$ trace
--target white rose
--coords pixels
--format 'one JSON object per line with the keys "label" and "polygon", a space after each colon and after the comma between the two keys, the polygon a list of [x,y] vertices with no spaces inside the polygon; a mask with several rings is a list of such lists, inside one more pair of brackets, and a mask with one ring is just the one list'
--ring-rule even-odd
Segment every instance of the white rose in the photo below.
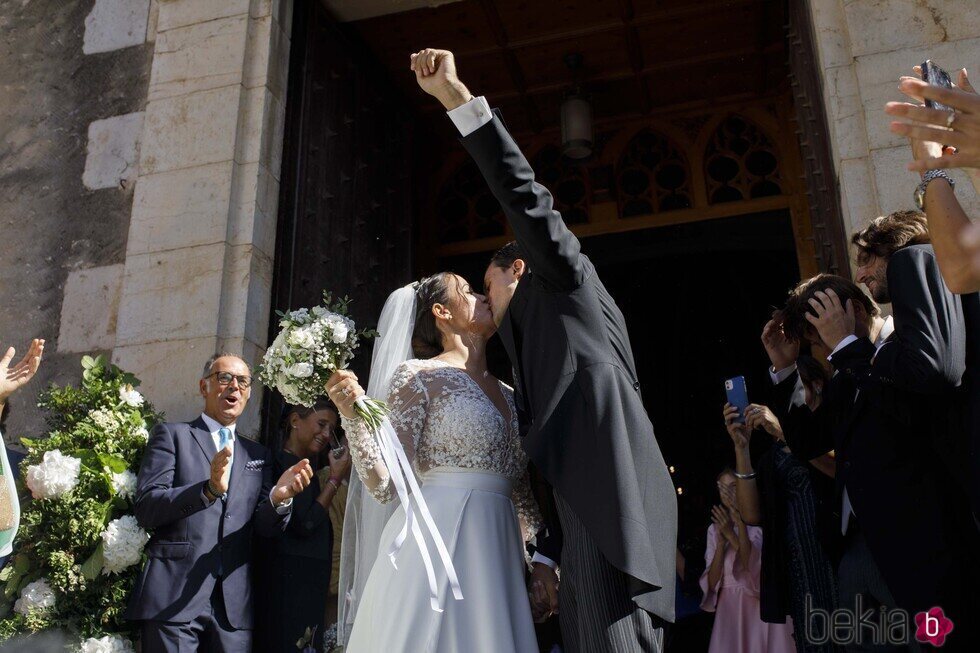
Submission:
{"label": "white rose", "polygon": [[288,343],[292,346],[304,349],[311,349],[315,344],[315,339],[309,328],[303,328],[291,331],[287,339]]}
{"label": "white rose", "polygon": [[332,326],[332,339],[334,343],[342,343],[347,340],[349,331],[347,325],[339,323]]}
{"label": "white rose", "polygon": [[120,388],[119,392],[121,400],[126,404],[131,407],[137,408],[143,405],[144,399],[140,393],[134,389],[132,385],[127,384],[126,386]]}
{"label": "white rose", "polygon": [[24,587],[21,591],[20,598],[15,602],[14,611],[25,616],[32,610],[42,610],[54,607],[56,603],[56,597],[53,590],[44,578],[40,578]]}
{"label": "white rose", "polygon": [[102,534],[104,561],[102,574],[118,573],[131,566],[140,562],[142,552],[149,538],[145,530],[140,527],[134,516],[130,515],[124,515],[118,519],[111,521]]}
{"label": "white rose", "polygon": [[312,312],[315,317],[319,318],[327,314],[327,309],[321,306],[317,306],[312,308]]}
{"label": "white rose", "polygon": [[42,499],[53,498],[71,490],[78,484],[81,463],[80,459],[64,455],[58,450],[53,450],[45,453],[42,462],[36,465],[30,465],[27,470],[26,483],[35,499]]}
{"label": "white rose", "polygon": [[313,366],[309,363],[296,363],[287,370],[287,374],[295,378],[308,378],[313,374],[314,370]]}
{"label": "white rose", "polygon": [[137,483],[137,476],[129,470],[125,470],[120,473],[114,473],[111,475],[112,481],[112,485],[117,495],[126,498],[132,498],[135,494]]}
{"label": "white rose", "polygon": [[86,640],[81,644],[80,653],[134,653],[135,649],[129,640],[116,636],[108,635],[100,638],[90,638]]}

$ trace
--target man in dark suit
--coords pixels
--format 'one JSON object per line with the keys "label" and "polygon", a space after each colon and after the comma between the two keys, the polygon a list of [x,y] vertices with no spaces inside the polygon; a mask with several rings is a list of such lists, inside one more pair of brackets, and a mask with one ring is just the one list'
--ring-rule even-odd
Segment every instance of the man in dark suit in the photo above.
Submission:
{"label": "man in dark suit", "polygon": [[[921,214],[902,212],[876,219],[853,239],[858,249],[858,280],[866,285],[875,301],[892,305],[894,331],[876,344],[862,330],[860,305],[815,282],[796,298],[801,306],[810,305],[806,318],[827,348],[836,373],[830,387],[844,551],[840,566],[841,606],[852,610],[859,596],[865,609],[904,608],[911,616],[939,605],[959,629],[947,642],[947,648],[969,651],[974,642],[965,608],[974,568],[970,547],[975,545],[975,530],[970,527],[963,434],[957,420],[956,395],[965,367],[965,330],[961,303],[943,283]],[[864,645],[852,650],[871,650],[865,631]]]}
{"label": "man in dark suit", "polygon": [[462,142],[482,172],[517,237],[517,244],[488,266],[485,282],[493,314],[514,369],[524,447],[537,470],[551,486],[559,524],[552,523],[538,548],[550,561],[538,556],[534,574],[536,581],[552,588],[556,579],[548,561],[562,564],[559,618],[567,651],[662,651],[664,621],[673,621],[677,522],[676,494],[639,392],[635,365],[623,315],[599,279],[592,262],[580,252],[580,243],[553,208],[552,195],[534,180],[534,173],[503,123],[482,98],[474,98],[456,76],[453,54],[446,51],[426,50],[411,57],[419,86],[442,102],[463,137]]}
{"label": "man in dark suit", "polygon": [[272,476],[271,457],[264,445],[236,435],[236,423],[248,401],[252,379],[249,367],[240,357],[221,353],[208,360],[199,387],[205,404],[202,416],[189,423],[164,423],[155,427],[142,460],[135,502],[136,520],[152,534],[146,549],[147,559],[130,599],[127,618],[142,621],[142,650],[146,653],[194,651],[250,651],[253,621],[249,564],[253,529],[269,537],[281,532],[290,513],[292,498],[309,484],[313,471],[305,458],[285,471],[277,481]]}

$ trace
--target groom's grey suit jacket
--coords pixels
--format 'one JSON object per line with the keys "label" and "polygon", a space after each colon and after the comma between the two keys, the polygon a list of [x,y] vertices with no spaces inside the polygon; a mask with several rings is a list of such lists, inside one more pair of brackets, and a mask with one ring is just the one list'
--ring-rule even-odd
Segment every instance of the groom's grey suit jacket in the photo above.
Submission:
{"label": "groom's grey suit jacket", "polygon": [[673,622],[677,523],[676,493],[643,403],[624,317],[600,280],[591,261],[581,253],[579,240],[567,229],[548,190],[535,182],[532,169],[496,111],[493,120],[462,139],[503,209],[532,272],[521,279],[499,332],[515,370],[524,447],[539,471],[572,508],[608,561],[631,577],[631,597],[641,608]]}
{"label": "groom's grey suit jacket", "polygon": [[143,457],[138,478],[135,511],[138,522],[152,534],[146,549],[147,561],[135,585],[126,615],[129,619],[187,623],[208,612],[212,593],[219,578],[228,620],[235,629],[250,629],[253,625],[250,568],[253,526],[261,535],[272,536],[282,532],[287,518],[277,512],[268,499],[274,484],[271,457],[264,445],[240,436],[235,438],[232,470],[227,497],[209,504],[203,496],[204,486],[210,477],[210,462],[217,450],[205,422],[199,418],[192,423],[163,423],[154,429]]}

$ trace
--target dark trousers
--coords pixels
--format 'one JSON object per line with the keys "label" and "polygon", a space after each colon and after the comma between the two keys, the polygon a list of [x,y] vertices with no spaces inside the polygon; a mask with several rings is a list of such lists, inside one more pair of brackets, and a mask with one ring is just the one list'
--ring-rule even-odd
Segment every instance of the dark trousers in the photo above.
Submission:
{"label": "dark trousers", "polygon": [[[838,572],[840,608],[854,612],[859,597],[863,611],[872,610],[876,618],[882,605],[887,609],[897,609],[897,605],[878,567],[873,558],[859,527],[852,518]],[[917,653],[922,650],[914,640],[914,622],[910,632],[911,643],[903,645],[876,644],[872,639],[870,632],[864,630],[858,631],[859,638],[845,647],[848,653],[861,653],[865,652],[886,653],[910,651]]]}
{"label": "dark trousers", "polygon": [[252,630],[237,630],[231,626],[227,618],[220,582],[215,585],[211,598],[208,612],[187,623],[179,623],[147,620],[142,623],[142,653],[248,653],[252,649]]}
{"label": "dark trousers", "polygon": [[664,626],[660,618],[638,607],[630,598],[627,575],[610,564],[602,554],[575,514],[556,492],[555,499],[563,534],[561,585],[559,593],[559,616],[565,653],[664,653]]}

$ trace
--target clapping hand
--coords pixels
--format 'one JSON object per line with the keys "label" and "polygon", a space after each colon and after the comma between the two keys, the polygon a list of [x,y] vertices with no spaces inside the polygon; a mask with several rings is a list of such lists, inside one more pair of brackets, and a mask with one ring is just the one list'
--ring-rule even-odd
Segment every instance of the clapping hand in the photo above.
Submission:
{"label": "clapping hand", "polygon": [[310,484],[313,475],[313,471],[308,459],[304,459],[285,470],[277,482],[272,494],[273,502],[275,505],[279,505],[299,494]]}
{"label": "clapping hand", "polygon": [[0,405],[4,404],[9,396],[28,383],[36,373],[41,363],[45,341],[40,339],[34,339],[24,357],[16,364],[11,367],[11,362],[15,354],[15,349],[11,346],[0,361]]}
{"label": "clapping hand", "polygon": [[725,542],[737,547],[737,538],[734,532],[732,521],[728,511],[723,506],[717,505],[712,508],[712,521],[715,525],[719,543]]}
{"label": "clapping hand", "polygon": [[856,319],[852,301],[848,299],[845,305],[841,304],[839,297],[833,289],[829,289],[825,292],[817,291],[814,297],[809,300],[813,313],[808,312],[805,317],[816,329],[821,339],[830,351],[835,351],[840,342],[849,336],[855,334]]}
{"label": "clapping hand", "polygon": [[209,490],[218,496],[225,494],[228,491],[231,468],[232,445],[229,444],[217,452],[212,458],[210,466],[210,471]]}

